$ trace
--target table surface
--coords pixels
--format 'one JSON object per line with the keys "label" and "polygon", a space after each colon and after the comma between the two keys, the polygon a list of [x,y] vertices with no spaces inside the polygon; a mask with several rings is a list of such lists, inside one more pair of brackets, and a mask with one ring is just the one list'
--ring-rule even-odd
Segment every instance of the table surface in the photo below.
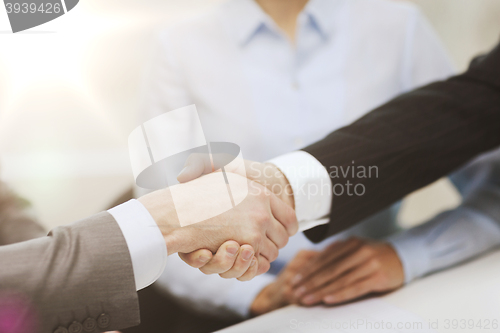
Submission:
{"label": "table surface", "polygon": [[[377,298],[381,300],[420,317],[431,323],[432,327],[438,332],[454,333],[459,332],[500,332],[500,249],[460,265],[415,281],[400,289]],[[270,313],[267,317],[274,315]],[[256,318],[251,321],[260,320]],[[498,326],[492,324],[496,322]]]}
{"label": "table surface", "polygon": [[[413,282],[401,289],[382,297],[384,301],[418,315],[428,321],[439,321],[439,332],[500,332],[500,329],[484,328],[486,322],[496,320],[500,324],[500,249],[468,262],[426,277]],[[444,321],[453,320],[475,321],[477,327],[472,329],[446,328],[448,322]]]}

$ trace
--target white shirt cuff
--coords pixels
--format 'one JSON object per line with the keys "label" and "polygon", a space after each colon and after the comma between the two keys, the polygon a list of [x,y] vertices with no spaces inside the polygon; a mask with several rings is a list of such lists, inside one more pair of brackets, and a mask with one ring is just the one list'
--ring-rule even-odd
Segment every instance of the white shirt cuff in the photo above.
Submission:
{"label": "white shirt cuff", "polygon": [[134,274],[136,286],[136,290],[140,290],[150,285],[158,279],[165,268],[167,257],[167,250],[165,241],[161,232],[155,221],[145,207],[138,201],[134,199],[108,210],[117,222],[124,236],[130,253]]}
{"label": "white shirt cuff", "polygon": [[318,160],[308,153],[303,151],[296,151],[272,159],[268,162],[274,164],[281,170],[288,180],[292,188],[295,202],[295,209],[299,225],[299,230],[302,231],[313,228],[318,225],[325,224],[329,222],[328,216],[331,210],[332,198],[332,184],[327,170]]}

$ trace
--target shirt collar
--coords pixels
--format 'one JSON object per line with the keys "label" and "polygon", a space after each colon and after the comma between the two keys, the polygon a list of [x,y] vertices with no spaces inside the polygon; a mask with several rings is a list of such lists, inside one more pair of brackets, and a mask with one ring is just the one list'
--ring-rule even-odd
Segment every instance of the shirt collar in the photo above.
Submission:
{"label": "shirt collar", "polygon": [[[259,31],[266,28],[273,31],[277,30],[276,24],[260,7],[254,0],[232,0],[222,4],[222,20],[226,23],[228,31],[235,39],[239,45],[244,45],[250,41]],[[318,32],[324,38],[328,38],[333,31],[336,19],[336,13],[338,13],[339,7],[347,0],[310,0],[301,14]]]}
{"label": "shirt collar", "polygon": [[320,33],[323,38],[329,38],[333,33],[338,20],[337,18],[341,7],[348,1],[344,0],[310,0],[304,9],[302,14],[307,15],[311,25]]}
{"label": "shirt collar", "polygon": [[249,41],[259,30],[265,28],[265,26],[274,23],[260,7],[254,0],[233,0],[227,2],[222,5],[222,20],[226,24],[228,31],[235,39],[238,44],[243,45]]}

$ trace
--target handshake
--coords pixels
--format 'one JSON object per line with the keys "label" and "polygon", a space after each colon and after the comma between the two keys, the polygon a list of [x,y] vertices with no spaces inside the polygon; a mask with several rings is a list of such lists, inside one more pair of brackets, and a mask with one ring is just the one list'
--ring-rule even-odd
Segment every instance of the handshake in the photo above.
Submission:
{"label": "handshake", "polygon": [[[212,172],[212,164],[200,155],[192,154],[187,160],[184,168],[178,176],[179,184],[142,196],[139,200],[150,213],[162,232],[166,243],[168,254],[178,253],[181,258],[192,267],[199,268],[204,274],[218,274],[224,278],[236,278],[243,282],[269,271],[270,263],[278,257],[279,251],[298,230],[298,224],[294,209],[293,192],[284,174],[275,165],[245,161],[245,168],[225,168],[226,183],[235,184],[245,184],[245,186],[231,186],[232,197],[247,196],[242,202],[223,213],[198,223],[182,226],[179,217],[214,208],[224,201],[223,193],[218,193],[216,183],[220,178],[220,170]],[[175,203],[172,194],[175,190]]]}

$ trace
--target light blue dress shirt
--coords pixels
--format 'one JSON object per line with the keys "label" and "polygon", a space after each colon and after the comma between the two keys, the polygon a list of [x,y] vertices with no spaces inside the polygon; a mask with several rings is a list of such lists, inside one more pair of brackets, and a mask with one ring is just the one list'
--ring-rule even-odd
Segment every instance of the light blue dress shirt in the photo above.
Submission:
{"label": "light blue dress shirt", "polygon": [[[311,0],[299,16],[295,44],[291,44],[287,37],[253,0],[231,0],[207,13],[167,29],[161,34],[146,88],[141,122],[163,113],[195,103],[208,141],[222,141],[238,143],[245,159],[263,161],[299,149],[321,139],[329,133],[364,115],[368,111],[406,91],[453,74],[453,68],[442,46],[431,27],[416,7],[408,3],[389,0]],[[283,249],[271,272],[248,282],[221,279],[217,276],[207,276],[189,267],[176,256],[169,256],[164,274],[159,278],[159,285],[191,306],[218,316],[227,311],[246,316],[253,300],[263,287],[275,279],[275,274],[303,248],[321,249],[336,238],[318,245],[312,244],[302,233],[290,238],[289,244]],[[381,238],[397,231],[394,208],[383,212],[337,237],[359,236]],[[304,209],[304,216],[312,213]]]}

